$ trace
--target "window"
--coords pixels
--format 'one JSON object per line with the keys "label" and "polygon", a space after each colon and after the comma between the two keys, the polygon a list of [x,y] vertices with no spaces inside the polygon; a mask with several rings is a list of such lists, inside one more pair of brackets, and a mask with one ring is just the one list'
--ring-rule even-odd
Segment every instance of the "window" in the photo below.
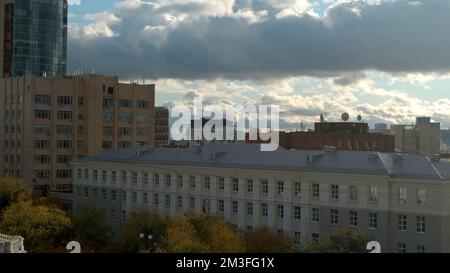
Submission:
{"label": "window", "polygon": [[315,198],[319,198],[320,196],[320,185],[317,183],[313,183],[312,186],[312,197]]}
{"label": "window", "polygon": [[60,164],[70,164],[70,163],[72,160],[72,156],[68,155],[57,155],[57,163]]}
{"label": "window", "polygon": [[294,194],[296,197],[300,197],[301,193],[301,183],[299,182],[295,182],[294,185]]}
{"label": "window", "polygon": [[261,207],[262,216],[267,217],[268,215],[268,207],[267,203],[263,203],[262,202]]}
{"label": "window", "polygon": [[238,212],[238,201],[232,201],[232,210],[233,214],[237,214]]}
{"label": "window", "polygon": [[196,184],[195,177],[196,176],[191,176],[190,179],[190,185],[192,189],[195,189]]}
{"label": "window", "polygon": [[145,186],[149,184],[149,177],[148,173],[142,173],[142,182],[144,186],[145,184]]}
{"label": "window", "polygon": [[68,105],[72,105],[73,103],[73,98],[69,96],[58,96],[58,104],[61,106]]}
{"label": "window", "polygon": [[98,171],[97,170],[93,170],[93,180],[96,181],[98,180]]}
{"label": "window", "polygon": [[166,175],[165,177],[165,181],[166,187],[170,188],[171,186],[171,175]]}
{"label": "window", "polygon": [[148,194],[149,193],[145,192],[143,194],[143,203],[146,204],[148,203]]}
{"label": "window", "polygon": [[195,197],[191,197],[190,200],[190,206],[191,210],[195,210],[196,206],[196,202]]}
{"label": "window", "polygon": [[128,127],[121,127],[119,128],[118,129],[118,133],[119,137],[126,136],[131,136],[132,134],[132,129]]}
{"label": "window", "polygon": [[158,173],[154,173],[153,177],[154,179],[154,185],[155,187],[159,187],[159,175]]}
{"label": "window", "polygon": [[369,186],[369,196],[370,194],[369,198],[370,202],[378,202],[378,187]]}
{"label": "window", "polygon": [[301,235],[299,231],[294,231],[293,236],[294,234],[293,238],[294,236],[294,244],[298,246],[299,245],[301,244]]}
{"label": "window", "polygon": [[330,212],[330,223],[333,225],[337,225],[338,223],[338,210],[334,209],[331,209]]}
{"label": "window", "polygon": [[87,199],[89,196],[89,190],[86,186],[84,189],[84,195]]}
{"label": "window", "polygon": [[73,113],[70,111],[58,111],[57,115],[58,119],[63,120],[71,120],[73,116]]}
{"label": "window", "polygon": [[108,122],[112,122],[114,120],[113,115],[113,113],[109,112],[104,112],[102,116],[103,121]]}
{"label": "window", "polygon": [[115,183],[117,179],[117,175],[116,171],[112,171],[111,175],[111,179],[112,183]]}
{"label": "window", "polygon": [[406,204],[407,200],[407,189],[405,188],[398,188],[398,200],[400,204]]}
{"label": "window", "polygon": [[115,209],[111,209],[111,220],[113,220],[113,222],[116,218],[116,210]]}
{"label": "window", "polygon": [[369,229],[377,229],[378,225],[378,217],[377,213],[369,213]]}
{"label": "window", "polygon": [[264,194],[268,194],[268,181],[266,180],[262,180],[261,183],[262,193]]}
{"label": "window", "polygon": [[104,109],[108,109],[113,108],[113,101],[112,99],[108,99],[104,98],[103,101],[103,107]]}
{"label": "window", "polygon": [[182,196],[178,196],[177,199],[177,207],[180,209],[184,208],[183,207],[183,198]]}
{"label": "window", "polygon": [[424,206],[426,201],[426,190],[424,189],[417,189],[417,204],[420,206]]}
{"label": "window", "polygon": [[281,195],[282,193],[283,195],[284,189],[284,182],[282,181],[278,181],[277,184],[277,193]]}
{"label": "window", "polygon": [[107,193],[106,189],[102,189],[102,198],[103,200],[107,200]]}
{"label": "window", "polygon": [[104,170],[102,172],[102,182],[106,182],[107,180],[107,172],[108,171]]}
{"label": "window", "polygon": [[72,135],[73,131],[72,127],[70,126],[57,126],[57,134],[62,135],[69,136],[67,135]]}
{"label": "window", "polygon": [[56,173],[56,177],[59,178],[71,178],[72,176],[72,170],[57,170]]}
{"label": "window", "polygon": [[82,178],[82,173],[81,169],[77,169],[77,178],[80,179]]}
{"label": "window", "polygon": [[218,205],[218,211],[221,213],[225,212],[224,211],[224,200],[220,199],[222,200],[219,200]]}
{"label": "window", "polygon": [[405,215],[398,215],[398,230],[401,231],[406,231],[407,229],[407,216]]}
{"label": "window", "polygon": [[137,185],[138,181],[138,176],[137,172],[132,172],[132,181],[134,185]]}
{"label": "window", "polygon": [[318,242],[320,238],[319,234],[317,233],[312,233],[312,239],[314,242]]}
{"label": "window", "polygon": [[233,178],[232,181],[232,186],[233,192],[238,192],[239,190],[239,180],[237,178]]}
{"label": "window", "polygon": [[136,115],[136,121],[139,123],[150,123],[151,120],[150,115],[151,114],[139,113],[137,114]]}
{"label": "window", "polygon": [[150,134],[150,130],[147,128],[136,128],[136,136],[149,136]]}
{"label": "window", "polygon": [[50,105],[51,101],[51,99],[50,95],[35,95],[35,104],[39,104]]}
{"label": "window", "polygon": [[406,253],[406,244],[402,243],[398,243],[397,245],[398,253]]}
{"label": "window", "polygon": [[357,227],[358,225],[358,215],[357,211],[350,211],[350,226],[353,227]]}
{"label": "window", "polygon": [[123,100],[119,100],[119,104],[121,108],[131,108],[132,106],[132,104],[131,100],[121,99]]}
{"label": "window", "polygon": [[177,185],[179,189],[182,189],[183,187],[183,176],[181,175],[180,174],[177,178]]}
{"label": "window", "polygon": [[339,185],[331,185],[331,197],[330,195],[331,200],[338,200],[339,198]]}
{"label": "window", "polygon": [[294,219],[297,220],[301,220],[301,207],[299,206],[294,206]]}
{"label": "window", "polygon": [[51,114],[49,110],[35,110],[35,118],[38,119],[49,119],[51,118]]}
{"label": "window", "polygon": [[150,106],[150,102],[145,100],[137,100],[136,105],[137,108],[140,109],[148,109]]}
{"label": "window", "polygon": [[127,172],[125,171],[121,171],[121,181],[122,183],[126,183],[127,181]]}
{"label": "window", "polygon": [[253,180],[247,180],[247,192],[249,193],[253,192]]}
{"label": "window", "polygon": [[119,113],[117,116],[117,120],[120,122],[126,122],[130,123],[132,120],[132,114],[130,113]]}
{"label": "window", "polygon": [[352,201],[357,201],[358,199],[358,189],[356,185],[350,185],[349,188],[349,200]]}
{"label": "window", "polygon": [[111,199],[112,201],[116,201],[117,195],[116,197],[116,192],[117,191],[113,190],[111,192]]}
{"label": "window", "polygon": [[247,213],[249,216],[253,215],[253,203],[251,202],[247,202]]}
{"label": "window", "polygon": [[72,141],[66,140],[58,140],[57,143],[57,148],[60,149],[70,149],[74,146],[73,145]]}
{"label": "window", "polygon": [[[51,160],[51,159],[50,155],[36,155],[35,154],[34,159],[35,164],[50,164]],[[8,155],[5,155],[5,162],[8,162]],[[81,177],[81,174],[80,175]]]}
{"label": "window", "polygon": [[312,222],[315,223],[319,223],[320,219],[320,209],[318,208],[312,208]]}
{"label": "window", "polygon": [[89,175],[89,171],[90,170],[86,169],[84,171],[84,179],[88,179]]}
{"label": "window", "polygon": [[278,205],[277,208],[277,217],[280,218],[284,218],[284,206],[282,205]]}
{"label": "window", "polygon": [[425,246],[423,245],[417,245],[416,250],[417,248],[417,253],[425,253]]}
{"label": "window", "polygon": [[417,232],[420,233],[425,233],[426,231],[426,218],[423,216],[417,216]]}
{"label": "window", "polygon": [[127,192],[126,191],[122,191],[122,201],[125,202],[127,201]]}
{"label": "window", "polygon": [[204,199],[203,202],[203,212],[209,212],[210,210],[210,199]]}
{"label": "window", "polygon": [[85,99],[84,97],[78,97],[78,106],[80,107],[84,105]]}
{"label": "window", "polygon": [[204,186],[205,190],[209,190],[210,188],[210,177],[204,177]]}
{"label": "window", "polygon": [[159,206],[159,194],[154,194],[154,206],[157,207]]}
{"label": "window", "polygon": [[50,133],[50,129],[48,125],[35,125],[34,129],[34,133],[36,134],[43,135],[49,135]]}
{"label": "window", "polygon": [[224,183],[224,179],[225,178],[221,177],[217,179],[219,180],[218,181],[219,191],[224,191],[225,186]]}
{"label": "window", "polygon": [[133,192],[132,197],[132,199],[133,203],[137,203],[137,192]]}
{"label": "window", "polygon": [[93,190],[93,198],[96,199],[97,199],[98,193],[97,192],[97,188],[93,188],[92,192]]}

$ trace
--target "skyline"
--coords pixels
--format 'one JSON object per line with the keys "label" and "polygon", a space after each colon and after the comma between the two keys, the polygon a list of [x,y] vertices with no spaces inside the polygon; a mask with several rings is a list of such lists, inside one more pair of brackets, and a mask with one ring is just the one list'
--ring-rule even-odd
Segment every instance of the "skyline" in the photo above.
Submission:
{"label": "skyline", "polygon": [[449,1],[412,1],[400,0],[378,1],[297,1],[281,0],[261,1],[253,0],[187,1],[169,0],[156,2],[131,0],[121,1],[81,1],[69,7],[69,74],[75,67],[82,67],[86,72],[92,68],[98,73],[119,75],[124,82],[137,77],[157,83],[157,104],[168,106],[191,101],[194,96],[203,96],[204,102],[230,104],[248,102],[258,104],[280,104],[280,127],[299,127],[301,121],[308,124],[317,121],[320,113],[329,112],[330,120],[338,120],[342,112],[348,112],[354,117],[361,115],[371,126],[379,122],[412,124],[416,116],[431,116],[434,120],[442,123],[442,128],[450,128],[450,101],[446,96],[446,87],[450,81],[450,61],[445,53],[450,44],[450,40],[443,36],[450,20],[444,16],[450,9]]}

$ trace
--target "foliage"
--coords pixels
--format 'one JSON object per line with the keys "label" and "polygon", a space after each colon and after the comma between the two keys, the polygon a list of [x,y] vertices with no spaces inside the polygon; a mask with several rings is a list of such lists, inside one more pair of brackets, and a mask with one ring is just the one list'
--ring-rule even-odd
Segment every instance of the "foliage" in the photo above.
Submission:
{"label": "foliage", "polygon": [[63,211],[53,206],[35,205],[30,200],[25,200],[13,204],[4,210],[0,224],[0,228],[1,232],[13,235],[20,235],[24,237],[26,249],[31,252],[45,252],[45,250],[57,247],[63,242],[71,226],[71,221]]}
{"label": "foliage", "polygon": [[25,194],[24,185],[23,181],[22,181],[10,176],[5,176],[7,177],[3,177],[0,181],[0,212],[1,212],[14,202],[16,202]]}
{"label": "foliage", "polygon": [[82,245],[84,249],[90,248],[94,251],[101,251],[107,247],[111,239],[111,227],[107,224],[106,220],[106,216],[104,212],[98,209],[86,207],[81,211],[73,216],[72,220],[73,224],[72,237]]}
{"label": "foliage", "polygon": [[292,239],[288,238],[281,234],[279,234],[264,227],[265,228],[259,228],[247,233],[246,238],[247,253],[281,253],[292,252],[295,248]]}
{"label": "foliage", "polygon": [[305,251],[308,252],[336,253],[367,253],[366,245],[370,241],[367,235],[361,231],[345,228],[338,228],[336,231],[328,235],[325,240],[321,243],[313,242],[309,242],[306,246]]}

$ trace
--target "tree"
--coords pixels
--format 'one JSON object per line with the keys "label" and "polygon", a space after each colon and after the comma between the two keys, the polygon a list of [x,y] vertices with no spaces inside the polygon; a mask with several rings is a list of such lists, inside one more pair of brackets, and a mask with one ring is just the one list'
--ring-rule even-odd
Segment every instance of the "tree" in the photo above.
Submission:
{"label": "tree", "polygon": [[[128,252],[148,251],[152,252],[156,251],[156,246],[161,245],[162,237],[165,231],[165,223],[155,214],[148,210],[143,210],[131,213],[121,227],[121,244],[123,251]],[[148,235],[152,235],[152,240],[148,239]],[[143,233],[144,238],[139,237]]]}
{"label": "tree", "polygon": [[60,246],[66,237],[71,227],[71,220],[63,211],[53,206],[35,205],[31,201],[27,200],[28,201],[20,201],[11,205],[4,210],[2,218],[0,222],[0,230],[4,233],[23,236],[26,249],[31,252],[44,252],[48,249],[51,249]]}
{"label": "tree", "polygon": [[20,197],[21,196],[25,194],[24,185],[23,181],[22,181],[10,176],[5,176],[7,177],[3,177],[0,181],[0,213],[10,205],[13,203],[18,201]]}
{"label": "tree", "polygon": [[111,239],[111,228],[106,222],[106,217],[105,213],[96,208],[90,207],[85,207],[82,211],[74,215],[72,219],[73,225],[73,237],[77,241],[82,245],[84,249],[90,248],[94,251],[100,251],[106,248]]}
{"label": "tree", "polygon": [[295,247],[292,241],[288,238],[281,234],[276,233],[264,227],[265,228],[259,228],[247,233],[246,238],[246,247],[248,253],[284,253],[293,251]]}
{"label": "tree", "polygon": [[245,241],[242,235],[230,225],[223,220],[222,219],[206,215],[191,215],[187,216],[178,216],[169,220],[166,236],[164,241],[165,251],[170,252],[212,253],[224,253],[245,252]]}
{"label": "tree", "polygon": [[338,228],[337,230],[327,236],[323,243],[313,242],[309,242],[306,246],[305,251],[308,252],[339,253],[367,253],[368,251],[366,248],[367,244],[370,240],[366,234],[360,231],[346,228]]}

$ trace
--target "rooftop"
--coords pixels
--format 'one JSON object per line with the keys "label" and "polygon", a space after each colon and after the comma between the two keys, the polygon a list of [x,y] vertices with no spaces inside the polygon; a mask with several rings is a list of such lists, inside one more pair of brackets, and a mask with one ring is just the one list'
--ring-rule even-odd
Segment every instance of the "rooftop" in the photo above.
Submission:
{"label": "rooftop", "polygon": [[385,153],[365,151],[337,151],[332,147],[326,147],[322,150],[288,150],[281,148],[273,152],[260,152],[260,145],[250,144],[206,144],[202,146],[196,146],[189,149],[165,148],[130,149],[106,151],[93,156],[82,158],[73,163],[104,162],[131,164],[168,165],[187,166],[199,166],[277,170],[311,171],[322,172],[387,175],[392,177],[430,179],[435,180],[450,180],[450,161],[442,159],[414,154]]}

